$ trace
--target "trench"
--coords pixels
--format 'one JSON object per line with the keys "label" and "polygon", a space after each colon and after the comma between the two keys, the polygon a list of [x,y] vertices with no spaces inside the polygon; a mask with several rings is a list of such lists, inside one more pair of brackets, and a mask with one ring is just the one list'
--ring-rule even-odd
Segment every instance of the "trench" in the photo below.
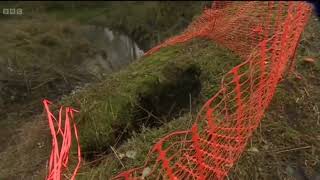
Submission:
{"label": "trench", "polygon": [[133,133],[141,133],[143,128],[158,128],[171,121],[190,111],[190,106],[196,104],[201,91],[201,83],[200,78],[201,72],[199,66],[193,65],[176,74],[174,79],[168,82],[161,83],[146,93],[140,94],[138,100],[132,108],[127,110],[132,112],[131,127],[127,127],[127,124],[116,125],[112,128],[115,129],[114,133],[115,141],[102,148],[102,151],[91,151],[95,148],[93,146],[90,152],[83,152],[84,158],[93,167],[98,165],[103,159],[100,157],[106,157],[107,154],[113,153],[110,145],[115,148],[119,148],[125,142],[132,137]]}
{"label": "trench", "polygon": [[139,102],[136,106],[134,115],[135,129],[140,129],[142,126],[150,128],[160,127],[162,125],[176,118],[189,111],[190,104],[193,104],[191,97],[195,98],[198,97],[201,90],[201,84],[199,78],[200,74],[200,70],[197,66],[192,66],[183,72],[172,82],[165,84],[161,85],[153,91],[147,94],[141,96]]}

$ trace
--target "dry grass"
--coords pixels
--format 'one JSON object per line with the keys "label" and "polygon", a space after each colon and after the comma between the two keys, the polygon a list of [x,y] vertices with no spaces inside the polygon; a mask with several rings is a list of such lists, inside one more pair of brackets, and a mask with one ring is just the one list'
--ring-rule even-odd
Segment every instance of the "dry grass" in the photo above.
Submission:
{"label": "dry grass", "polygon": [[[57,99],[62,95],[69,93],[77,83],[86,82],[94,78],[89,73],[78,70],[73,66],[93,55],[95,51],[83,36],[78,24],[71,21],[58,21],[47,16],[43,16],[32,19],[1,19],[2,25],[0,31],[0,90],[0,154],[0,179],[19,179],[31,176],[35,170],[43,169],[43,165],[48,158],[48,151],[50,147],[50,142],[48,141],[49,132],[44,119],[33,115],[42,114],[42,106],[41,102],[42,98]],[[38,143],[45,144],[44,148],[38,148]]]}
{"label": "dry grass", "polygon": [[46,168],[46,163],[50,154],[51,145],[50,147],[49,127],[43,116],[37,116],[33,117],[32,121],[26,123],[22,126],[16,130],[15,134],[11,134],[11,136],[6,138],[9,142],[5,151],[1,152],[0,155],[1,162],[0,165],[0,178],[3,179],[34,179],[32,178],[44,179]]}

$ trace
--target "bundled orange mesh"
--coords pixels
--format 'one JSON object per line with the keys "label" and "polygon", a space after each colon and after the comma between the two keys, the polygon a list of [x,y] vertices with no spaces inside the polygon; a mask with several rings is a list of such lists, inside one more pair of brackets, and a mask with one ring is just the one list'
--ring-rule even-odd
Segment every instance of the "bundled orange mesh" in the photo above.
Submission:
{"label": "bundled orange mesh", "polygon": [[[65,114],[63,114],[63,107],[60,107],[59,115],[58,119],[51,113],[49,105],[53,103],[45,99],[43,102],[47,116],[48,121],[52,137],[52,147],[49,164],[49,171],[48,175],[46,179],[49,180],[60,180],[63,172],[67,168],[69,160],[69,155],[72,142],[72,128],[73,126],[74,133],[78,146],[78,163],[70,179],[73,180],[75,179],[77,172],[80,166],[81,158],[81,154],[77,129],[75,123],[71,120],[73,120],[73,113],[77,111],[69,107],[64,108]],[[62,140],[60,144],[59,146],[59,140]],[[63,125],[64,122],[64,127]]]}
{"label": "bundled orange mesh", "polygon": [[311,9],[308,4],[301,2],[259,2],[255,1],[245,2],[235,2],[219,1],[214,3],[210,9],[206,9],[200,17],[190,25],[184,33],[169,39],[149,51],[147,55],[151,54],[164,47],[188,41],[196,37],[207,38],[228,48],[243,58],[244,62],[235,67],[223,77],[220,90],[210,99],[203,106],[190,130],[174,132],[159,140],[150,151],[143,167],[132,169],[118,175],[113,179],[168,179],[172,180],[181,179],[224,179],[241,155],[250,137],[259,124],[275,92],[277,85],[293,60],[300,36],[310,15]]}

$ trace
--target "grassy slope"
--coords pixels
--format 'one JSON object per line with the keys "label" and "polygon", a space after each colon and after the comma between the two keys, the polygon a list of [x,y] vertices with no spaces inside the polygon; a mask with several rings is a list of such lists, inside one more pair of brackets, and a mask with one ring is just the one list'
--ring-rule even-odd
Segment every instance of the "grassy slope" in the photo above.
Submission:
{"label": "grassy slope", "polygon": [[[77,81],[80,79],[89,80],[88,76],[83,74],[83,72],[75,72],[71,65],[93,55],[95,52],[94,46],[81,37],[77,28],[78,24],[73,22],[75,21],[84,24],[97,24],[116,29],[130,35],[140,44],[144,44],[144,49],[149,48],[153,45],[147,43],[156,38],[153,31],[157,31],[160,41],[180,31],[185,27],[195,14],[199,13],[204,3],[202,2],[190,4],[190,2],[180,2],[179,6],[174,2],[129,2],[125,3],[113,2],[76,2],[6,2],[0,4],[2,8],[23,8],[24,15],[20,16],[7,16],[0,14],[0,19],[3,24],[0,37],[0,54],[1,75],[5,73],[5,89],[1,89],[3,94],[8,94],[4,99],[0,99],[0,105],[15,102],[20,103],[48,95],[48,90],[52,94],[61,94],[61,87],[47,88],[47,84],[62,84],[66,86]],[[11,72],[4,67],[8,66],[17,72]],[[176,11],[182,7],[187,7],[180,11]],[[21,91],[26,91],[26,93],[18,93]],[[15,89],[11,92],[7,89]],[[148,36],[152,34],[152,38]],[[10,82],[6,82],[7,78]]]}
{"label": "grassy slope", "polygon": [[[234,65],[241,61],[226,50],[219,47],[211,42],[200,40],[190,43],[164,49],[157,54],[147,57],[141,59],[119,72],[112,75],[106,81],[87,90],[66,99],[65,104],[71,103],[75,107],[82,110],[78,118],[80,129],[87,129],[84,131],[80,131],[81,142],[84,153],[88,153],[92,151],[99,153],[108,150],[110,145],[116,144],[118,132],[125,130],[129,132],[139,129],[142,124],[148,127],[148,123],[140,122],[137,120],[137,116],[144,116],[143,110],[138,108],[141,107],[150,111],[160,118],[168,118],[168,116],[162,114],[162,112],[169,112],[174,100],[176,100],[177,107],[172,110],[176,116],[183,110],[189,107],[189,102],[180,102],[176,99],[188,100],[189,92],[197,101],[194,103],[204,102],[202,97],[206,97],[216,91],[219,86],[220,79],[218,78]],[[199,80],[201,83],[200,97],[192,91],[196,88],[196,82],[189,82],[183,78],[193,78],[197,81],[197,72],[200,72]],[[140,100],[148,97],[152,103],[157,103],[155,109],[151,109],[150,105]],[[153,120],[155,124],[161,124],[160,120]],[[170,98],[170,94],[176,98]]]}
{"label": "grassy slope", "polygon": [[[26,19],[16,20],[6,20],[1,28],[0,39],[1,46],[0,47],[1,82],[3,82],[9,89],[3,89],[3,93],[7,93],[6,96],[16,96],[13,100],[5,99],[3,103],[19,103],[19,101],[26,101],[43,96],[45,92],[49,91],[46,84],[58,85],[65,80],[65,84],[70,85],[82,78],[86,79],[84,73],[86,72],[79,72],[74,66],[89,57],[95,53],[94,49],[86,39],[82,37],[81,31],[77,29],[78,24],[69,21],[57,21],[44,17],[33,20]],[[57,87],[51,91],[61,91]],[[19,88],[27,94],[19,93]]]}
{"label": "grassy slope", "polygon": [[[73,63],[84,59],[95,54],[95,46],[83,39],[78,30],[79,24],[73,21],[77,21],[83,24],[99,24],[123,31],[135,37],[141,37],[142,33],[150,34],[150,28],[146,31],[147,13],[159,12],[155,11],[159,6],[153,2],[140,3],[136,2],[130,2],[132,6],[123,6],[117,2],[110,8],[94,2],[86,2],[76,3],[74,9],[69,3],[61,2],[6,2],[0,4],[2,8],[14,7],[23,8],[24,16],[8,16],[0,15],[0,19],[3,25],[1,29],[0,41],[2,45],[0,49],[1,56],[0,63],[1,73],[5,73],[5,85],[2,91],[4,99],[0,99],[1,109],[0,133],[1,148],[0,179],[18,179],[22,177],[31,178],[33,173],[36,177],[39,169],[45,170],[44,163],[47,159],[50,145],[48,137],[48,127],[43,122],[43,117],[31,116],[40,112],[41,106],[40,98],[47,97],[53,99],[68,91],[71,84],[88,78],[87,74],[78,72],[73,68],[69,68]],[[185,11],[185,15],[173,9],[180,8],[172,3],[162,4],[163,14],[159,17],[162,23],[155,26],[165,29],[172,26],[181,15],[190,20],[194,13],[200,11],[199,3],[192,4],[192,8]],[[160,33],[167,33],[162,39],[184,28],[187,22],[165,32],[161,30]],[[172,20],[171,24],[164,24],[168,18],[167,13],[169,13]],[[130,23],[138,20],[142,23],[134,26]],[[16,71],[12,72],[6,68],[9,64]],[[36,89],[30,91],[26,85]],[[40,148],[37,144],[44,144],[44,148]],[[88,3],[90,8],[82,5]],[[138,11],[140,15],[134,16]],[[124,20],[118,21],[121,17]],[[147,41],[144,37],[143,42]],[[132,9],[127,11],[128,7]],[[144,8],[146,6],[151,8]]]}
{"label": "grassy slope", "polygon": [[[60,1],[42,2],[8,2],[0,4],[0,8],[2,7],[7,8],[12,7],[19,8],[23,8],[24,13],[24,17],[28,16],[36,18],[41,13],[46,14],[61,20],[71,19],[84,24],[93,24],[107,27],[124,33],[135,40],[142,49],[147,50],[165,39],[181,31],[183,31],[196,14],[200,14],[205,5],[211,5],[210,1],[196,1],[192,2],[188,1],[171,2],[151,1],[128,1],[122,2],[112,1],[98,2],[94,1],[72,2],[58,2]],[[9,18],[0,14],[0,19]],[[10,19],[18,18],[20,16],[11,16]]]}
{"label": "grassy slope", "polygon": [[[308,160],[309,168],[313,162],[319,163],[319,136],[318,114],[319,100],[319,60],[314,66],[302,63],[303,57],[311,55],[319,57],[318,50],[320,46],[314,42],[319,31],[313,32],[315,28],[320,29],[314,25],[308,30],[316,35],[305,34],[305,52],[300,47],[298,69],[304,76],[306,80],[300,81],[292,78],[284,82],[279,88],[274,101],[261,126],[261,131],[257,131],[250,146],[256,147],[259,151],[258,153],[246,152],[230,177],[237,179],[269,179],[273,177],[286,177],[284,169],[289,159]],[[92,121],[104,122],[106,113],[101,105],[106,104],[104,100],[109,99],[106,94],[119,93],[125,97],[120,104],[126,105],[127,97],[136,98],[137,90],[146,83],[145,90],[153,90],[156,86],[156,77],[163,76],[162,71],[149,70],[139,65],[141,61],[114,75],[103,84],[95,86],[84,94],[72,97],[80,101],[72,103],[85,110],[80,116],[81,121]],[[202,101],[212,94],[217,90],[221,76],[225,71],[222,67],[230,69],[233,65],[227,63],[235,63],[226,50],[220,49],[213,44],[203,41],[196,41],[187,45],[167,48],[143,61],[152,67],[165,60],[172,62],[184,61],[186,59],[187,64],[182,63],[177,65],[183,69],[192,66],[200,61],[202,86]],[[47,140],[43,132],[47,127],[39,121],[33,123],[22,128],[21,136],[29,140],[13,148],[7,153],[0,156],[3,160],[1,166],[0,177],[4,179],[17,179],[21,177],[30,177],[31,172],[39,169],[43,170],[37,179],[43,176],[45,166],[43,164],[48,156],[49,143],[45,143],[45,148],[36,147],[37,142],[43,142]],[[136,159],[124,159],[123,162],[126,167],[122,167],[112,152],[105,157],[104,162],[97,168],[90,168],[84,166],[80,175],[84,179],[106,179],[122,170],[142,164],[147,152],[156,139],[173,130],[187,128],[190,124],[190,115],[186,114],[181,117],[166,124],[159,128],[143,128],[142,133],[134,134],[130,140],[117,149],[118,152],[124,153],[129,150],[134,150],[139,153]],[[295,151],[276,153],[274,152],[285,148],[302,147],[306,145],[314,147]],[[106,83],[112,82],[119,91],[112,92]],[[132,74],[128,71],[131,67],[139,69],[138,73]],[[139,84],[132,84],[130,89],[126,87],[128,79]],[[89,138],[96,139],[95,130],[91,130],[88,134],[93,136]],[[152,74],[146,80],[140,75]],[[79,126],[91,128],[91,124],[83,124]],[[164,78],[166,82],[174,83],[176,81]],[[36,127],[31,134],[29,130],[32,126]],[[120,102],[113,96],[116,106]],[[113,133],[109,131],[102,136],[108,136]],[[108,124],[103,124],[104,128],[108,128]],[[256,159],[263,159],[257,163]],[[122,83],[120,79],[127,80]],[[257,166],[252,166],[253,161]],[[127,117],[125,111],[123,117]],[[293,93],[292,97],[287,95]],[[131,74],[132,77],[126,76]],[[222,59],[225,61],[217,61]],[[213,79],[205,79],[211,77]]]}
{"label": "grassy slope", "polygon": [[[126,129],[128,133],[127,137],[131,136],[133,131],[143,131],[143,126],[148,126],[148,123],[138,123],[133,115],[138,111],[137,105],[144,106],[140,101],[142,96],[160,96],[166,100],[159,103],[167,103],[167,105],[173,105],[169,96],[158,94],[163,91],[170,93],[174,92],[174,88],[179,88],[177,93],[189,86],[188,90],[192,91],[193,86],[193,82],[183,81],[184,78],[189,78],[189,73],[193,76],[192,70],[196,70],[200,72],[199,80],[202,88],[199,95],[194,97],[193,109],[196,113],[198,107],[214,92],[219,88],[220,77],[236,64],[240,62],[239,58],[235,56],[227,50],[220,47],[211,42],[203,40],[195,40],[189,43],[172,47],[166,48],[151,56],[143,58],[120,71],[112,75],[103,82],[95,85],[76,94],[63,99],[61,103],[65,105],[70,104],[76,108],[81,109],[81,113],[77,117],[83,154],[91,155],[91,151],[95,151],[94,155],[99,155],[104,151],[110,151],[110,146],[115,146],[119,135],[116,129]],[[1,169],[0,174],[5,178],[20,177],[23,175],[29,175],[30,171],[36,170],[38,165],[44,162],[44,158],[35,159],[33,164],[29,167],[25,164],[18,164],[13,158],[28,149],[33,151],[26,156],[21,158],[25,161],[30,161],[30,155],[34,152],[40,151],[43,156],[48,153],[48,145],[41,149],[32,150],[37,142],[48,142],[47,136],[40,135],[36,131],[33,135],[39,137],[32,140],[25,144],[21,144],[16,147],[8,150],[17,150],[17,153],[7,154],[2,154],[5,161]],[[175,117],[188,111],[189,107],[189,103],[187,100],[187,104],[183,103],[174,111]],[[158,125],[164,125],[162,121],[166,121],[168,116],[160,114],[155,114],[162,119],[154,123]],[[189,100],[189,91],[183,93],[182,98]],[[48,128],[45,125],[34,122],[42,129]],[[167,106],[159,112],[169,111],[170,106]],[[137,115],[144,116],[143,110]],[[15,176],[18,171],[21,175]],[[180,94],[175,94],[174,99]],[[150,107],[146,106],[143,108],[147,109]],[[184,84],[179,84],[181,80]],[[39,177],[36,172],[35,176]],[[153,102],[157,99],[152,99]]]}
{"label": "grassy slope", "polygon": [[[39,168],[39,164],[43,164],[47,160],[50,142],[47,138],[49,132],[43,117],[34,116],[41,113],[43,108],[41,102],[42,98],[55,99],[64,94],[68,93],[79,83],[93,79],[89,74],[83,71],[79,71],[73,66],[95,54],[95,47],[82,37],[81,32],[78,28],[79,24],[69,21],[57,21],[43,14],[42,16],[31,19],[28,17],[1,19],[2,26],[0,32],[0,82],[1,86],[0,97],[0,160],[0,179],[18,179],[21,177],[26,176],[31,178],[31,174]],[[45,145],[42,149],[41,143]]]}
{"label": "grassy slope", "polygon": [[[43,19],[39,18],[32,20],[27,19],[11,20],[6,20],[2,26],[0,32],[0,95],[0,126],[4,127],[1,131],[0,141],[2,145],[0,152],[6,147],[6,134],[15,131],[19,124],[25,123],[27,118],[35,114],[41,113],[42,108],[41,99],[44,98],[55,99],[62,95],[70,92],[79,83],[86,82],[95,79],[88,72],[80,71],[75,65],[88,58],[94,56],[96,50],[85,38],[81,37],[81,31],[76,28],[78,24],[66,21],[57,21],[43,17]],[[25,119],[20,121],[17,119]]]}
{"label": "grassy slope", "polygon": [[49,3],[45,6],[46,12],[60,19],[70,18],[85,23],[94,24],[108,27],[115,30],[125,33],[131,37],[137,42],[139,46],[145,50],[150,48],[167,38],[185,29],[185,28],[193,18],[195,14],[199,14],[204,6],[211,3],[206,1],[194,2],[183,1],[175,2],[146,1],[142,2],[136,1],[129,1],[127,2],[107,2],[101,3],[90,2],[76,3],[73,8],[71,2],[67,3],[58,3],[60,2]]}
{"label": "grassy slope", "polygon": [[[299,163],[310,175],[316,172],[320,173],[320,113],[319,109],[320,105],[320,53],[320,22],[313,16],[305,30],[297,53],[297,72],[302,74],[302,80],[296,79],[294,75],[290,76],[280,84],[275,95],[272,103],[260,127],[255,133],[251,142],[248,146],[248,150],[253,147],[257,148],[260,152],[245,152],[232,173],[233,179],[288,179],[288,167],[295,168]],[[304,57],[312,57],[316,60],[314,64],[305,62]]]}
{"label": "grassy slope", "polygon": [[[305,168],[309,174],[319,171],[320,137],[320,116],[319,111],[320,89],[320,62],[318,58],[315,64],[310,64],[303,61],[304,58],[309,56],[317,58],[320,57],[319,51],[320,45],[318,40],[320,32],[319,22],[312,19],[309,24],[303,36],[301,44],[298,50],[297,63],[297,71],[302,74],[303,79],[299,80],[292,74],[278,86],[277,92],[272,103],[263,120],[259,129],[255,132],[253,137],[247,148],[249,151],[244,152],[239,162],[231,172],[229,179],[286,179],[290,178],[288,167],[294,168],[298,164],[306,164]],[[144,128],[140,134],[134,133],[130,139],[116,150],[118,155],[123,154],[129,151],[134,151],[138,154],[135,159],[125,158],[120,161],[116,157],[114,152],[104,157],[104,162],[97,167],[92,168],[89,163],[82,168],[83,173],[79,173],[79,179],[107,179],[123,170],[135,167],[142,165],[150,148],[158,138],[168,133],[178,129],[185,129],[191,127],[190,114],[186,114],[158,128]],[[257,152],[251,152],[250,149],[257,149]],[[200,60],[203,57],[195,55]],[[153,55],[156,57],[162,53]]]}

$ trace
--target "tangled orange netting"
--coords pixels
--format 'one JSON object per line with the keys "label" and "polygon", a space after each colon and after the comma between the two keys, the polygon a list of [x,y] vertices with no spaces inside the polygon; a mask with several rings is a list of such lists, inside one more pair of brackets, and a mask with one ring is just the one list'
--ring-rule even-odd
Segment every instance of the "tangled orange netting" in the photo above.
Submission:
{"label": "tangled orange netting", "polygon": [[[287,2],[281,1],[277,2],[247,1],[240,2],[226,1],[215,1],[210,9],[205,9],[202,15],[188,27],[184,33],[169,39],[148,51],[145,55],[149,55],[164,47],[188,41],[197,37],[210,39],[228,48],[243,58],[244,62],[235,67],[223,77],[220,90],[204,104],[191,129],[186,131],[178,131],[168,135],[158,141],[152,148],[143,167],[132,169],[118,175],[113,179],[197,179],[201,180],[208,179],[224,179],[230,170],[239,158],[245,147],[248,139],[259,124],[275,92],[276,88],[284,73],[292,63],[299,40],[311,12],[309,5],[303,2]],[[148,166],[150,171],[146,171]]]}

